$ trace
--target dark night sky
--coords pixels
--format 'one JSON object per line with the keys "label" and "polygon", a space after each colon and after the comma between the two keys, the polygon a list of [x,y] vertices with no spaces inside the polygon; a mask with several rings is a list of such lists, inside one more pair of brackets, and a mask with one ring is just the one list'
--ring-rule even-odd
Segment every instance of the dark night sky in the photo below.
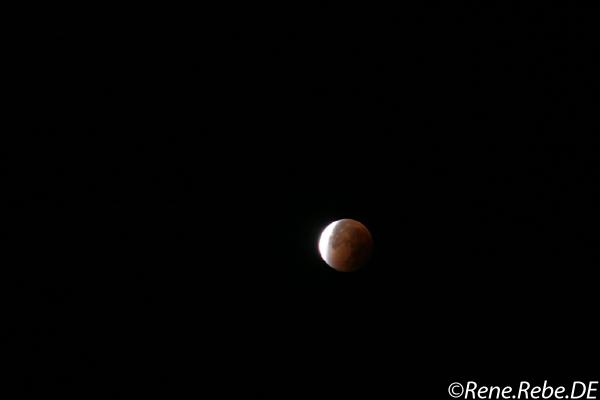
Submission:
{"label": "dark night sky", "polygon": [[[246,398],[447,398],[448,383],[473,379],[492,384],[515,384],[524,379],[583,380],[592,376],[598,333],[592,321],[597,312],[599,146],[550,144],[549,135],[593,132],[598,124],[590,118],[598,105],[590,16],[586,10],[456,7],[451,9],[404,6],[400,10],[323,6],[228,10],[225,24],[189,23],[193,16],[116,18],[114,23],[81,21],[25,33],[29,51],[21,61],[24,84],[17,101],[31,107],[23,123],[36,131],[23,156],[8,164],[7,183],[16,187],[9,198],[7,247],[18,255],[15,314],[21,316],[10,332],[27,343],[18,371],[25,397],[56,392],[63,398],[161,398],[191,391],[204,396],[216,382],[223,398],[234,392]],[[317,237],[329,221],[353,217],[369,227],[376,243],[371,264],[357,273],[341,275],[318,259]],[[547,140],[525,141],[531,135]]]}

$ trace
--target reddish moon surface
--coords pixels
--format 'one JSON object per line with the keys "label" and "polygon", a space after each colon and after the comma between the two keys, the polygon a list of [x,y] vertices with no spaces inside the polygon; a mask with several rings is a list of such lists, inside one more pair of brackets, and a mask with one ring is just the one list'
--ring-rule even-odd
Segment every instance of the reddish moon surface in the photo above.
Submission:
{"label": "reddish moon surface", "polygon": [[366,264],[372,252],[373,244],[372,236],[367,228],[361,222],[351,219],[341,219],[330,224],[325,228],[321,234],[319,241],[319,250],[322,258],[329,266],[338,271],[345,272],[350,272],[358,270]]}

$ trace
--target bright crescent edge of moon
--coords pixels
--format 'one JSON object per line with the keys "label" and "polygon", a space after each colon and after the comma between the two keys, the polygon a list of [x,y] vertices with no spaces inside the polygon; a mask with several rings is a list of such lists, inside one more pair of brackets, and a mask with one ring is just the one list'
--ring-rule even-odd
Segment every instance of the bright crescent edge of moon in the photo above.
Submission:
{"label": "bright crescent edge of moon", "polygon": [[334,221],[325,228],[321,234],[319,241],[319,251],[324,261],[328,263],[328,251],[329,247],[328,245],[331,236],[335,228],[339,221]]}

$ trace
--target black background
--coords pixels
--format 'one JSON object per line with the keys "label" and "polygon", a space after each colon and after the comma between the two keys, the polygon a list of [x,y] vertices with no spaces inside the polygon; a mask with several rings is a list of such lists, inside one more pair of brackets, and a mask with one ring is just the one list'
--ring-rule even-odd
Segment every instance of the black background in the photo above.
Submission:
{"label": "black background", "polygon": [[[449,8],[405,6],[390,10],[323,3],[320,7],[232,7],[227,11],[115,12],[108,19],[88,17],[24,32],[17,104],[26,104],[23,124],[35,132],[22,155],[8,163],[7,183],[14,186],[7,211],[7,249],[15,251],[16,295],[11,307],[20,322],[9,326],[14,338],[24,340],[17,380],[25,397],[54,394],[64,398],[160,398],[188,392],[207,397],[284,398],[447,398],[447,386],[454,381],[517,385],[520,380],[561,384],[595,377],[597,299],[598,146],[549,141],[549,136],[594,132],[597,102],[591,10],[580,9],[456,6]],[[365,269],[351,274],[336,273],[321,261],[316,248],[320,232],[329,222],[342,218],[360,219],[371,231],[375,241],[374,257]]]}

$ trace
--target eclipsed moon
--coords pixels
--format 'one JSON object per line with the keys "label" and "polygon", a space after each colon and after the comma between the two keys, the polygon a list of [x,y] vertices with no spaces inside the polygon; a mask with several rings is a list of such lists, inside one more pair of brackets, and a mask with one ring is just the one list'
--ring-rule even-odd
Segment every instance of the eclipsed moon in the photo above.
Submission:
{"label": "eclipsed moon", "polygon": [[360,269],[368,260],[372,252],[373,242],[372,237],[368,229],[361,222],[351,219],[342,219],[331,223],[322,231],[319,241],[319,251],[322,258],[329,266],[338,271],[345,272],[350,272]]}

